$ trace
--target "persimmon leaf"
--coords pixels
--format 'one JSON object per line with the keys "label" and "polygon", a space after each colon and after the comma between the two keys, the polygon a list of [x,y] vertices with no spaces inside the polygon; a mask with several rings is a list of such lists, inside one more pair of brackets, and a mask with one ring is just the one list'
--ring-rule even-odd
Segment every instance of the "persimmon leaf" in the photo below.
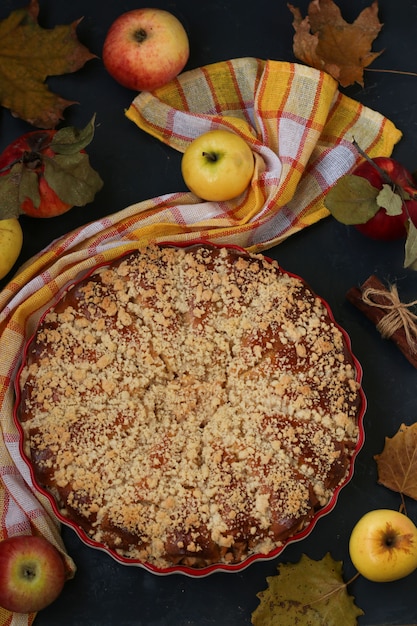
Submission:
{"label": "persimmon leaf", "polygon": [[309,3],[307,16],[303,17],[299,9],[289,4],[288,6],[293,15],[293,25],[295,32],[293,42],[293,50],[296,57],[308,65],[327,72],[344,87],[357,83],[364,86],[363,73],[364,68],[370,65],[382,52],[372,52],[372,43],[381,30],[382,26],[378,19],[378,5],[376,1],[362,11],[352,24],[345,21],[338,6],[331,0],[314,0]]}
{"label": "persimmon leaf", "polygon": [[413,270],[417,271],[417,229],[410,218],[408,221],[408,228],[406,241],[405,246],[405,252],[404,267]]}
{"label": "persimmon leaf", "polygon": [[379,190],[374,187],[364,177],[353,175],[348,175],[340,177],[335,185],[329,190],[324,200],[325,206],[338,221],[347,225],[362,224],[370,220],[377,212],[380,208],[377,203],[377,198],[379,194]]}
{"label": "persimmon leaf", "polygon": [[37,0],[30,0],[29,6],[25,9],[14,10],[6,19],[0,21],[0,104],[11,111],[13,115],[22,119],[37,127],[47,129],[54,128],[63,117],[63,109],[76,102],[64,98],[51,92],[45,82],[49,76],[56,76],[77,71],[89,60],[96,57],[77,38],[76,30],[80,20],[68,25],[58,25],[51,29],[44,29],[37,23],[39,8]]}
{"label": "persimmon leaf", "polygon": [[60,129],[56,132],[50,144],[50,148],[57,154],[75,154],[83,149],[90,144],[94,136],[95,130],[95,114],[88,124],[82,129],[71,126],[67,126]]}
{"label": "persimmon leaf", "polygon": [[63,202],[76,206],[83,206],[93,201],[95,195],[102,187],[103,183],[99,175],[90,165],[88,155],[84,152],[79,152],[75,154],[65,155],[56,154],[53,159],[44,157],[45,169],[44,175],[49,185],[56,193]]}
{"label": "persimmon leaf", "polygon": [[25,198],[29,198],[32,200],[35,207],[39,207],[41,199],[40,197],[38,177],[36,172],[28,170],[27,168],[22,168],[20,182],[18,189],[19,197],[19,203],[23,204]]}
{"label": "persimmon leaf", "polygon": [[296,624],[300,626],[341,626],[355,626],[357,622],[357,616],[364,614],[362,610],[355,605],[354,598],[347,593],[346,586],[343,579],[342,562],[335,561],[328,552],[321,561],[315,561],[304,555],[297,564],[286,563],[278,566],[278,574],[267,578],[268,588],[256,594],[261,602],[252,614],[252,626],[292,626]]}
{"label": "persimmon leaf", "polygon": [[374,456],[377,464],[378,474],[378,482],[391,490],[410,497],[417,500],[417,422],[409,426],[402,424],[397,432],[392,438],[386,437],[384,447],[382,452]]}
{"label": "persimmon leaf", "polygon": [[17,218],[20,213],[19,208],[21,200],[20,199],[20,190],[17,181],[20,182],[22,175],[23,167],[21,163],[17,163],[10,168],[10,172],[0,177],[0,200],[1,212],[0,219],[4,219]]}

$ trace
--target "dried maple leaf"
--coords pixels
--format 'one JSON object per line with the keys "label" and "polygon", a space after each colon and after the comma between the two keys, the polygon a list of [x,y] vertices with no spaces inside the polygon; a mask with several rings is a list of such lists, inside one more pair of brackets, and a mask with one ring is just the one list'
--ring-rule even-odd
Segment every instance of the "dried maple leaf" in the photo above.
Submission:
{"label": "dried maple leaf", "polygon": [[279,575],[267,578],[268,588],[256,594],[261,602],[252,614],[252,626],[292,626],[296,623],[300,626],[341,626],[353,626],[357,624],[357,617],[363,614],[362,610],[355,605],[354,600],[347,592],[342,573],[342,562],[334,560],[329,553],[319,561],[315,561],[303,554],[298,563],[294,564],[288,563],[278,566]]}
{"label": "dried maple leaf", "polygon": [[353,23],[346,22],[342,16],[339,7],[331,0],[313,0],[308,6],[308,14],[304,19],[299,9],[289,4],[288,7],[294,16],[293,25],[295,32],[293,43],[293,50],[296,57],[303,62],[318,69],[325,71],[335,78],[344,87],[356,82],[363,86],[363,69],[370,65],[382,52],[372,52],[372,44],[383,26],[378,19],[378,4],[375,0],[370,7],[364,9]]}
{"label": "dried maple leaf", "polygon": [[61,25],[48,30],[40,27],[37,20],[39,11],[38,0],[31,0],[28,8],[12,11],[8,17],[0,22],[0,104],[11,110],[12,114],[40,128],[47,129],[54,128],[62,117],[63,110],[68,106],[75,103],[51,92],[44,82],[48,76],[55,76],[73,72],[79,69],[89,60],[96,57],[77,40],[76,30],[79,20],[69,25]]}
{"label": "dried maple leaf", "polygon": [[386,437],[383,451],[374,457],[377,463],[378,473],[378,482],[388,488],[417,500],[417,423],[410,426],[402,424],[396,434],[391,438]]}

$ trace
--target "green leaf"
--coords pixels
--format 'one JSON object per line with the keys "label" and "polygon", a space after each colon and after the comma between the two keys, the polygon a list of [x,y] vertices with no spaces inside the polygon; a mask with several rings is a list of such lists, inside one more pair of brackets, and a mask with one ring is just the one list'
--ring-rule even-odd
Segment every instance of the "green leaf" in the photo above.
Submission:
{"label": "green leaf", "polygon": [[85,128],[81,130],[71,126],[62,128],[56,132],[50,144],[50,148],[57,154],[71,155],[81,151],[88,145],[90,144],[94,136],[95,126],[95,114]]}
{"label": "green leaf", "polygon": [[288,563],[278,566],[279,575],[267,578],[268,588],[256,594],[261,602],[252,614],[252,626],[316,626],[356,626],[358,616],[363,615],[363,611],[355,605],[354,600],[347,592],[342,573],[342,563],[334,560],[329,553],[320,561],[314,561],[303,555],[298,563],[294,564]]}
{"label": "green leaf", "polygon": [[417,271],[417,229],[411,220],[408,220],[408,231],[405,246],[405,252],[404,267],[413,270]]}
{"label": "green leaf", "polygon": [[376,199],[378,206],[384,208],[387,214],[391,216],[401,215],[403,206],[403,200],[401,196],[393,190],[391,186],[387,184],[384,184],[378,195]]}
{"label": "green leaf", "polygon": [[95,194],[103,187],[103,182],[97,172],[90,166],[88,154],[79,152],[75,154],[65,155],[57,155],[53,158],[44,157],[44,163],[45,167],[44,174],[45,178],[49,185],[56,193],[63,202],[76,206],[83,206],[88,203],[93,201]]}
{"label": "green leaf", "polygon": [[343,224],[350,225],[366,223],[375,215],[380,208],[377,203],[377,198],[379,194],[379,190],[374,187],[365,179],[359,176],[353,175],[347,175],[341,177],[329,191],[326,196],[324,203],[326,207],[337,220]]}

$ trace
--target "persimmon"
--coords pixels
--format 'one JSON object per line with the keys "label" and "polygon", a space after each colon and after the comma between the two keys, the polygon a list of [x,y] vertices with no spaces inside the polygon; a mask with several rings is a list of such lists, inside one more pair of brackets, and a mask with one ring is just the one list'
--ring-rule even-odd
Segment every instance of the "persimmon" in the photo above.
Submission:
{"label": "persimmon", "polygon": [[92,139],[94,131],[94,121],[92,120],[87,127],[80,131],[72,127],[68,127],[57,130],[35,130],[22,135],[7,146],[0,156],[0,219],[16,217],[23,213],[32,217],[47,218],[62,214],[74,206],[83,206],[93,200],[97,191],[102,187],[102,180],[95,170],[91,167],[85,149]]}

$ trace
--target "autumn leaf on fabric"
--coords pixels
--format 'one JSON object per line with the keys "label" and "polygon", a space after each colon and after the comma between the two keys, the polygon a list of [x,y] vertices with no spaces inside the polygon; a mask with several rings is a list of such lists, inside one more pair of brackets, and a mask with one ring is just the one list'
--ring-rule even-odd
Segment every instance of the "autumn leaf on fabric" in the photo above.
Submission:
{"label": "autumn leaf on fabric", "polygon": [[344,87],[357,83],[364,86],[363,73],[364,68],[370,65],[382,52],[372,52],[372,43],[381,30],[382,26],[378,19],[378,5],[376,1],[362,11],[353,23],[346,22],[342,16],[339,7],[331,0],[313,0],[308,7],[308,14],[304,19],[299,9],[289,3],[288,7],[294,16],[293,25],[295,32],[293,43],[293,50],[296,58],[310,66],[328,73]]}
{"label": "autumn leaf on fabric", "polygon": [[409,426],[402,424],[397,432],[392,438],[386,437],[383,451],[374,457],[377,463],[378,475],[378,482],[388,488],[417,500],[417,423],[412,424],[414,425]]}
{"label": "autumn leaf on fabric", "polygon": [[334,560],[328,552],[321,561],[315,561],[304,555],[297,564],[286,563],[278,566],[278,574],[267,578],[268,588],[256,594],[261,602],[252,614],[252,626],[292,626],[296,625],[301,626],[355,626],[357,622],[357,616],[364,614],[362,610],[355,605],[354,598],[347,593],[346,586],[343,579],[342,562]]}
{"label": "autumn leaf on fabric", "polygon": [[38,0],[31,0],[27,8],[15,10],[5,19],[0,21],[0,104],[11,111],[13,115],[22,119],[39,128],[48,129],[54,128],[63,117],[64,109],[75,102],[63,98],[51,92],[44,82],[48,76],[55,76],[73,72],[79,69],[89,60],[96,57],[88,49],[79,42],[76,33],[79,20],[69,25],[59,25],[50,30],[40,27],[37,20],[39,11]]}

